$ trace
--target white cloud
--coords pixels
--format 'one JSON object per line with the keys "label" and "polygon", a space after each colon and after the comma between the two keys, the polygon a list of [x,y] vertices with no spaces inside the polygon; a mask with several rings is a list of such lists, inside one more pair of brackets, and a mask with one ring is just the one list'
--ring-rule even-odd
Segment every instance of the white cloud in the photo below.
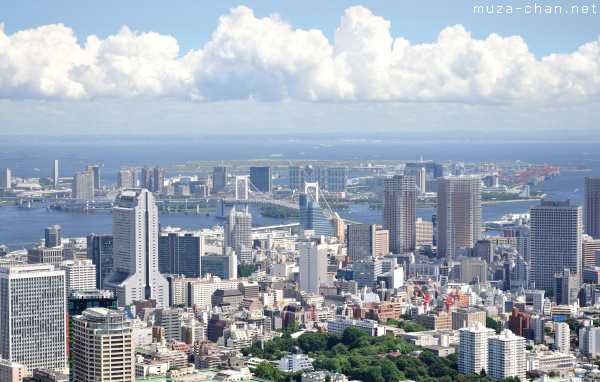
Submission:
{"label": "white cloud", "polygon": [[7,99],[29,99],[153,98],[162,97],[211,101],[242,99],[252,99],[264,101],[293,100],[307,101],[352,100],[365,101],[374,100],[456,101],[473,103],[500,102],[597,101],[600,91],[600,39],[582,46],[573,54],[554,54],[537,61],[520,36],[503,37],[492,34],[484,40],[475,40],[461,24],[445,28],[434,43],[415,45],[403,38],[390,36],[390,22],[361,6],[346,9],[332,43],[320,31],[294,29],[277,15],[264,18],[256,18],[251,9],[239,5],[221,18],[210,42],[203,48],[180,57],[177,41],[172,37],[152,32],[138,33],[125,28],[103,40],[90,35],[83,46],[79,45],[71,29],[61,24],[49,25],[8,35],[0,27],[0,97]]}

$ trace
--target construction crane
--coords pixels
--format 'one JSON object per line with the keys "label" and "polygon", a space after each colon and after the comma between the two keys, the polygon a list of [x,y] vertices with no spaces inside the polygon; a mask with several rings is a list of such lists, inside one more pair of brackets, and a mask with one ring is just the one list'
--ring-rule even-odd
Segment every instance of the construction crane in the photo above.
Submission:
{"label": "construction crane", "polygon": [[427,282],[430,286],[432,286],[437,293],[440,294],[445,301],[447,314],[449,314],[450,305],[455,305],[455,303],[453,300],[454,297],[452,293],[450,293],[451,298],[447,296],[438,289],[437,286],[428,279]]}
{"label": "construction crane", "polygon": [[413,281],[420,291],[421,293],[424,298],[423,304],[424,306],[424,313],[427,313],[427,306],[432,300],[430,299],[430,295],[429,293],[425,294],[422,288],[417,281],[411,271],[409,274],[413,280]]}
{"label": "construction crane", "polygon": [[528,269],[532,268],[530,266],[521,255],[518,251],[515,250],[514,252],[515,252],[520,260],[525,264]]}

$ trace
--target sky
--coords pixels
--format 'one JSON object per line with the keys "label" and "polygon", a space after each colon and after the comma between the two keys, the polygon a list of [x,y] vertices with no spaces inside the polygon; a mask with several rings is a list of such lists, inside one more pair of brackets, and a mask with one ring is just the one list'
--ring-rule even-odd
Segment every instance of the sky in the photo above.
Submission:
{"label": "sky", "polygon": [[431,134],[442,131],[491,132],[522,131],[597,132],[600,117],[600,2],[578,0],[530,1],[525,0],[391,1],[201,1],[109,1],[99,2],[26,0],[1,4],[0,18],[0,135],[177,134],[329,133],[420,132]]}

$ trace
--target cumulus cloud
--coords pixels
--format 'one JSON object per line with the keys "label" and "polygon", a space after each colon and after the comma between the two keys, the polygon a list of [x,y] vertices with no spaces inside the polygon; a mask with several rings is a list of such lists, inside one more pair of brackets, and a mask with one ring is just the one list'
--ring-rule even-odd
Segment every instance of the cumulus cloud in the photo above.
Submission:
{"label": "cumulus cloud", "polygon": [[573,54],[553,54],[538,61],[520,36],[503,37],[493,33],[484,40],[474,39],[462,25],[449,26],[440,32],[435,42],[430,44],[412,44],[404,38],[390,36],[390,22],[359,5],[346,10],[331,42],[318,30],[294,29],[277,15],[258,19],[250,8],[239,6],[222,16],[212,38],[204,47],[180,57],[178,43],[173,37],[152,32],[138,33],[126,27],[104,40],[92,35],[81,46],[71,29],[61,24],[48,25],[7,36],[0,24],[0,97],[7,99],[48,99],[145,98],[165,97],[209,101],[247,99],[266,101],[291,100],[314,101],[327,100],[398,100],[480,102],[517,102],[597,100],[600,92],[600,39],[582,46]]}

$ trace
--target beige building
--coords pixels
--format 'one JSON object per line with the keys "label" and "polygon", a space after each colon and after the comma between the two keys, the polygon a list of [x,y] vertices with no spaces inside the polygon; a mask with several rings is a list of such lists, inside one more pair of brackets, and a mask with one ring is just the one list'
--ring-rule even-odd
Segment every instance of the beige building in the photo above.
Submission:
{"label": "beige building", "polygon": [[423,221],[422,218],[417,218],[415,227],[416,231],[416,244],[424,246],[433,246],[433,222]]}
{"label": "beige building", "polygon": [[74,380],[79,382],[96,381],[100,380],[104,382],[109,381],[126,382],[135,380],[134,355],[133,340],[131,322],[124,311],[101,308],[89,308],[84,311],[82,315],[73,317],[73,370]]}
{"label": "beige building", "polygon": [[352,224],[347,226],[347,236],[346,234],[348,248],[347,251],[349,258],[352,261],[367,259],[377,256],[383,256],[389,252],[389,232],[386,230],[378,229],[376,225],[362,224]]}
{"label": "beige building", "polygon": [[420,324],[429,330],[452,330],[452,316],[451,316],[444,312],[440,312],[439,314],[430,313],[421,315],[417,315],[416,319],[416,323]]}
{"label": "beige building", "polygon": [[0,381],[5,382],[22,382],[24,377],[27,375],[27,366],[23,365],[7,360],[3,360],[0,355]]}
{"label": "beige building", "polygon": [[475,322],[479,322],[485,325],[486,321],[486,314],[484,311],[471,307],[467,307],[465,308],[461,308],[456,311],[452,312],[452,330],[458,330],[462,328],[470,328]]}

